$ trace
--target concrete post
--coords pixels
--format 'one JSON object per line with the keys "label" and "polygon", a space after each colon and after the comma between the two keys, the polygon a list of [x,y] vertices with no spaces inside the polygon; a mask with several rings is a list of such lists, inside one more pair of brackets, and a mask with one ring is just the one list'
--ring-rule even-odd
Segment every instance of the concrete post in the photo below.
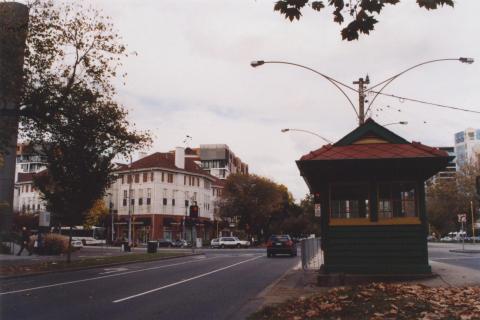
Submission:
{"label": "concrete post", "polygon": [[25,5],[14,2],[0,2],[0,139],[7,147],[4,152],[0,152],[0,157],[3,157],[3,166],[0,166],[0,216],[1,224],[0,228],[5,231],[10,230],[12,222],[13,212],[13,201],[15,176],[16,154],[16,149],[18,129],[18,116],[17,112],[19,107],[20,92],[22,85],[22,72],[23,68],[25,44],[28,27],[28,9]]}

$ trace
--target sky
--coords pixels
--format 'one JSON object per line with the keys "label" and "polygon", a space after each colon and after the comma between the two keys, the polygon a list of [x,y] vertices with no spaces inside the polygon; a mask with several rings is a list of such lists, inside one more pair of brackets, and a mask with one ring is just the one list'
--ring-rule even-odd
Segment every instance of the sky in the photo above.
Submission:
{"label": "sky", "polygon": [[[431,11],[419,8],[413,0],[403,0],[400,4],[385,7],[371,35],[361,35],[358,41],[341,41],[340,26],[334,22],[330,7],[320,13],[305,7],[301,21],[291,23],[273,10],[274,0],[233,0],[211,1],[189,0],[91,0],[92,5],[112,18],[116,28],[131,52],[138,52],[124,61],[124,68],[128,75],[125,86],[118,84],[118,100],[130,110],[129,119],[141,130],[151,130],[154,142],[148,153],[168,151],[183,144],[186,135],[192,136],[189,147],[197,147],[201,144],[227,144],[233,152],[249,165],[250,172],[264,176],[287,186],[298,201],[309,192],[295,163],[301,156],[322,146],[324,142],[314,135],[301,132],[281,132],[281,128],[294,128],[312,131],[335,142],[357,127],[356,114],[342,93],[322,77],[301,68],[279,64],[267,64],[257,68],[250,67],[251,60],[276,60],[303,64],[349,85],[368,74],[371,84],[376,84],[420,62],[443,58],[473,57],[478,61],[469,65],[454,61],[432,63],[412,70],[393,81],[383,92],[400,96],[480,111],[480,44],[478,40],[480,0],[456,0],[455,8],[445,7]],[[389,97],[378,97],[372,108],[373,119],[382,125],[407,120],[409,125],[392,125],[388,128],[410,141],[418,141],[431,146],[453,146],[453,134],[469,127],[480,128],[480,114],[448,110]],[[356,106],[358,98],[353,91],[348,91],[349,96]]]}

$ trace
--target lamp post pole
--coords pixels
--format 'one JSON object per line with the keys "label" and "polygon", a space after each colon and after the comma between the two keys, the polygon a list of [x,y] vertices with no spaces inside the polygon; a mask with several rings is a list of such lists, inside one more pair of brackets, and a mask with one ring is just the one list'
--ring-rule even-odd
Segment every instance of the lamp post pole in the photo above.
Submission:
{"label": "lamp post pole", "polygon": [[[283,61],[269,61],[259,60],[253,61],[249,64],[255,68],[267,64],[283,64],[290,65],[308,70],[317,74],[329,81],[344,95],[354,110],[357,116],[359,125],[363,124],[365,120],[365,115],[367,114],[376,98],[382,93],[383,89],[387,86],[394,80],[405,73],[411,70],[424,65],[437,62],[446,61],[458,61],[462,63],[472,64],[475,60],[472,58],[461,57],[459,58],[454,58],[436,59],[423,62],[406,69],[399,73],[379,83],[368,88],[366,87],[370,82],[367,75],[365,79],[360,78],[352,83],[358,85],[358,89],[356,89],[314,69],[300,64]],[[358,98],[359,104],[357,109],[345,91],[341,87],[341,86],[350,90],[358,93]],[[367,93],[375,93],[374,97],[370,102],[367,109],[365,111],[365,98]],[[373,89],[380,86],[382,86],[378,91],[374,91]]]}

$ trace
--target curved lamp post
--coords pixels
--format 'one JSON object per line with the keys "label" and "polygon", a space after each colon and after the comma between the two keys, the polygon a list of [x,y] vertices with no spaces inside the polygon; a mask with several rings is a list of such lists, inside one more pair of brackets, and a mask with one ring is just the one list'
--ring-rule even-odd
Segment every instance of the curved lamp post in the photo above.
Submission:
{"label": "curved lamp post", "polygon": [[[249,64],[253,67],[257,67],[266,64],[284,64],[299,67],[315,73],[321,76],[333,84],[345,96],[355,112],[359,120],[359,126],[364,123],[365,114],[369,111],[373,103],[384,88],[390,84],[394,80],[405,73],[411,70],[424,65],[436,62],[447,61],[458,61],[462,63],[472,64],[475,60],[472,58],[462,57],[458,58],[450,58],[430,60],[415,65],[387,79],[368,88],[365,88],[364,84],[369,84],[368,75],[365,80],[362,78],[352,83],[358,84],[358,90],[318,71],[309,67],[295,63],[283,61],[267,61],[261,60],[253,61]],[[356,92],[359,94],[359,103],[358,110],[346,93],[340,86],[347,88]],[[372,92],[376,94],[370,102],[366,111],[364,111],[364,107],[365,97],[367,92]],[[382,86],[379,91],[374,91],[372,90],[378,86]]]}
{"label": "curved lamp post", "polygon": [[293,131],[298,131],[308,133],[316,136],[328,143],[330,144],[333,142],[323,137],[318,134],[311,131],[300,129],[284,128],[286,129],[281,129],[281,132],[286,133],[284,132]]}
{"label": "curved lamp post", "polygon": [[[366,92],[370,91],[375,92],[375,97],[371,100],[365,113],[368,113],[373,103],[378,96],[383,90],[387,86],[398,77],[411,70],[424,65],[437,62],[448,61],[458,61],[462,63],[471,64],[474,62],[474,58],[463,57],[458,58],[452,58],[436,59],[423,62],[415,65],[406,69],[387,79],[370,87],[366,89]],[[382,85],[379,91],[371,91],[375,88]]]}
{"label": "curved lamp post", "polygon": [[400,122],[395,122],[382,125],[384,127],[386,126],[399,124],[402,125],[406,125],[409,123],[406,121],[398,121]]}

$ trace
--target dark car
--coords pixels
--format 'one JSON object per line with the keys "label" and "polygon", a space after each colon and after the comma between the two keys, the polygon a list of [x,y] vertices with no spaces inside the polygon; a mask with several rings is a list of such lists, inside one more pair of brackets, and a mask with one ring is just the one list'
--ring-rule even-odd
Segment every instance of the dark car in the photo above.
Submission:
{"label": "dark car", "polygon": [[173,242],[171,240],[167,239],[159,239],[158,242],[158,246],[161,247],[171,247],[173,246]]}
{"label": "dark car", "polygon": [[271,235],[267,243],[267,257],[271,257],[278,254],[288,254],[293,257],[293,256],[297,256],[297,248],[296,244],[289,235]]}
{"label": "dark car", "polygon": [[186,241],[187,240],[180,239],[176,240],[173,244],[174,247],[182,248],[190,246],[188,245],[190,244]]}

